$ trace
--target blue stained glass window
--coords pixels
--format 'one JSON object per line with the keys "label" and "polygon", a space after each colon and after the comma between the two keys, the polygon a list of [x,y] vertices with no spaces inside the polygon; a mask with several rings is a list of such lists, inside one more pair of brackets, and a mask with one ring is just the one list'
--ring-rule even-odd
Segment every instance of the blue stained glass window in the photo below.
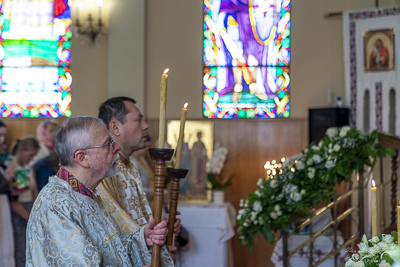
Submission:
{"label": "blue stained glass window", "polygon": [[290,111],[290,104],[289,100],[290,88],[290,0],[204,0],[203,63],[204,67],[203,86],[203,116],[210,118],[268,118],[289,117]]}
{"label": "blue stained glass window", "polygon": [[0,13],[3,23],[0,34],[0,117],[7,117],[67,117],[71,116],[70,106],[71,102],[71,87],[72,79],[70,67],[71,59],[71,49],[72,25],[70,8],[67,0],[2,0],[0,4]]}

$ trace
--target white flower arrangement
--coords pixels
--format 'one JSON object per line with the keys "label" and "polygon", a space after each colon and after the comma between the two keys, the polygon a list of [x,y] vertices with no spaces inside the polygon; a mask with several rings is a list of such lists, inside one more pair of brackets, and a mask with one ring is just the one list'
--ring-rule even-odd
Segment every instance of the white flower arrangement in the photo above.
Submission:
{"label": "white flower arrangement", "polygon": [[238,221],[238,234],[242,244],[246,244],[252,249],[258,236],[264,236],[271,244],[275,242],[275,232],[281,230],[288,230],[293,224],[296,228],[301,221],[312,214],[310,207],[315,207],[321,203],[329,203],[336,196],[335,185],[348,180],[353,172],[362,172],[366,166],[373,167],[377,159],[387,154],[394,154],[394,149],[386,149],[378,144],[379,133],[375,131],[365,134],[347,126],[340,128],[331,128],[327,130],[326,135],[318,144],[312,144],[301,153],[285,160],[282,164],[282,169],[267,179],[261,178],[257,181],[257,190],[246,200],[241,200]]}
{"label": "white flower arrangement", "polygon": [[364,234],[361,242],[357,245],[359,250],[355,253],[342,264],[346,267],[387,267],[392,266],[395,261],[399,259],[400,253],[399,248],[397,244],[397,232],[392,232],[392,235],[383,234],[381,238],[375,236],[368,240]]}
{"label": "white flower arrangement", "polygon": [[228,153],[228,149],[226,147],[222,147],[219,143],[217,143],[213,152],[212,157],[208,160],[206,165],[206,169],[208,180],[211,185],[210,189],[217,190],[223,190],[230,186],[233,176],[228,177],[224,179],[221,175],[223,169],[227,158]]}

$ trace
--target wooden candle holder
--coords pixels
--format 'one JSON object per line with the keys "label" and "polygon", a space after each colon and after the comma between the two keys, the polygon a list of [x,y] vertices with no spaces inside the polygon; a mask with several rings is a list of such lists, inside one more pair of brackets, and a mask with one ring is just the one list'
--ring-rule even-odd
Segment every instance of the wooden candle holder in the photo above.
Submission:
{"label": "wooden candle holder", "polygon": [[[164,186],[165,178],[165,162],[171,159],[175,149],[153,148],[149,148],[148,151],[151,159],[156,161],[155,166],[154,191],[154,217],[158,225],[161,221],[163,205]],[[156,244],[153,244],[152,248],[151,267],[160,267],[160,246]]]}
{"label": "wooden candle holder", "polygon": [[178,202],[180,182],[180,179],[184,179],[186,176],[189,170],[183,169],[167,168],[166,171],[168,176],[172,178],[169,211],[169,222],[168,229],[167,242],[167,246],[175,245],[174,244],[174,235],[173,230],[176,217]]}

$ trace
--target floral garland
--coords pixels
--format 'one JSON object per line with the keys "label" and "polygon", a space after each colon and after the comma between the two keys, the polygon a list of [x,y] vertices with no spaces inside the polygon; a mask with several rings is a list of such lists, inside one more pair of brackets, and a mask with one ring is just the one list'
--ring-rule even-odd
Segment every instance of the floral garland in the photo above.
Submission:
{"label": "floral garland", "polygon": [[354,171],[362,172],[366,166],[373,167],[377,158],[383,157],[388,153],[394,155],[394,149],[385,149],[377,143],[380,134],[376,131],[364,134],[349,126],[345,126],[340,129],[336,128],[329,128],[325,136],[318,145],[312,144],[303,152],[288,159],[284,162],[281,170],[271,179],[260,178],[257,183],[258,189],[246,200],[241,200],[238,218],[238,234],[242,244],[247,244],[252,250],[256,238],[261,235],[271,243],[275,242],[274,232],[282,229],[287,230],[294,224],[298,226],[304,218],[310,216],[312,211],[311,207],[315,207],[319,204],[328,204],[336,195],[336,191],[332,188],[343,181],[349,181],[351,175]]}
{"label": "floral garland", "polygon": [[383,234],[381,238],[376,236],[368,240],[364,234],[361,242],[357,245],[359,250],[353,254],[352,254],[351,258],[348,259],[342,264],[346,267],[388,267],[392,266],[395,261],[399,258],[400,254],[399,248],[397,242],[397,232],[392,232],[392,235]]}

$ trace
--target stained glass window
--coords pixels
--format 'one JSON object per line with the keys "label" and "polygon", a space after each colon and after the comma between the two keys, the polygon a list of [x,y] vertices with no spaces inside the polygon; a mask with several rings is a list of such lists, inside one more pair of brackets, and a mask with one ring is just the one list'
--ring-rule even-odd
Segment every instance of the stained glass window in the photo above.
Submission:
{"label": "stained glass window", "polygon": [[209,118],[266,118],[289,117],[290,109],[289,97],[290,93],[290,22],[291,0],[204,0],[203,71],[203,116]]}
{"label": "stained glass window", "polygon": [[71,89],[72,80],[70,67],[71,59],[71,42],[72,32],[71,13],[67,0],[0,0],[1,27],[0,32],[0,117],[38,117],[43,118],[70,117]]}

